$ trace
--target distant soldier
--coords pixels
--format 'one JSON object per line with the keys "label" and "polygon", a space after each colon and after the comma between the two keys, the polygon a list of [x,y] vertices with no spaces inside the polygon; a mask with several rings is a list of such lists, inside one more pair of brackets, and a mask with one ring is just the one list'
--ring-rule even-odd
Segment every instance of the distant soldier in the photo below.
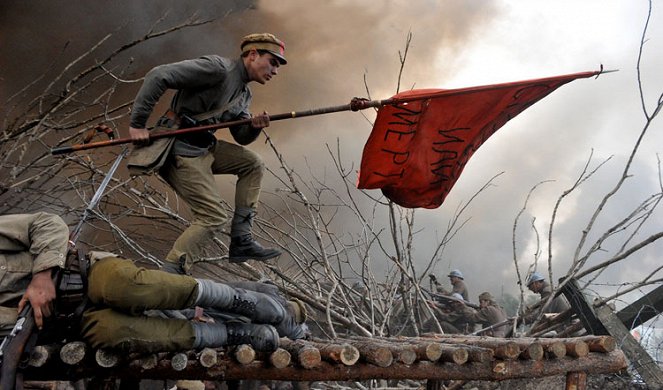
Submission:
{"label": "distant soldier", "polygon": [[460,270],[455,269],[451,271],[448,275],[452,287],[451,291],[444,288],[438,281],[434,274],[430,274],[429,276],[431,284],[431,289],[438,294],[449,295],[456,293],[460,294],[465,301],[469,301],[469,295],[468,290],[464,281],[464,277]]}
{"label": "distant soldier", "polygon": [[[465,301],[459,293],[453,293],[450,300],[446,306],[443,306],[436,304],[432,306],[436,317],[441,326],[443,332],[451,334],[467,334],[473,331],[475,325],[473,320],[467,316],[467,313],[465,309]],[[434,323],[434,319],[431,318],[423,325],[424,331],[431,332],[437,331],[436,327]]]}
{"label": "distant soldier", "polygon": [[[529,290],[540,295],[542,303],[552,294],[552,289],[550,285],[541,274],[537,272],[533,272],[529,277],[527,281],[527,286]],[[567,299],[563,295],[559,295],[553,299],[549,305],[545,308],[544,313],[561,313],[571,308],[571,307]]]}
{"label": "distant soldier", "polygon": [[507,318],[506,314],[503,308],[497,304],[492,296],[489,292],[484,292],[479,295],[480,310],[476,310],[466,306],[465,309],[465,313],[466,317],[480,324],[485,328],[494,325],[502,323],[502,325],[493,328],[487,331],[483,332],[484,335],[496,337],[505,337],[509,329],[509,324],[505,322]]}
{"label": "distant soldier", "polygon": [[469,295],[468,290],[464,281],[464,277],[460,270],[455,269],[451,271],[448,275],[450,282],[453,287],[451,293],[456,293],[460,294],[465,301],[469,301]]}

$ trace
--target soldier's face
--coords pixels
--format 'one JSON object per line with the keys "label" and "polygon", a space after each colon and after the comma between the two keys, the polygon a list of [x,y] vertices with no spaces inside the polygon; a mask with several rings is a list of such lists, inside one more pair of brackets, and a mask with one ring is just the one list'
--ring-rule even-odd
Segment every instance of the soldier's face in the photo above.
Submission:
{"label": "soldier's face", "polygon": [[264,84],[274,76],[278,74],[278,70],[280,63],[276,57],[269,53],[259,54],[257,51],[253,50],[249,53],[249,60],[247,66],[247,72],[250,80],[255,81],[261,84]]}
{"label": "soldier's face", "polygon": [[532,282],[528,287],[529,290],[535,293],[538,293],[541,289],[542,282],[540,281],[534,281],[536,282]]}

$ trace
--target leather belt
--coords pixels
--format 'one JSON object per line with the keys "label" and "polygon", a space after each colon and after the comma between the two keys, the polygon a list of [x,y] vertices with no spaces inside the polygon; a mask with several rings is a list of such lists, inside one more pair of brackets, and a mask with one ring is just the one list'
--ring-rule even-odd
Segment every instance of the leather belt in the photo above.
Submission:
{"label": "leather belt", "polygon": [[157,122],[157,126],[162,127],[168,127],[170,128],[175,127],[179,127],[181,123],[181,120],[177,113],[170,109],[168,109],[161,117]]}

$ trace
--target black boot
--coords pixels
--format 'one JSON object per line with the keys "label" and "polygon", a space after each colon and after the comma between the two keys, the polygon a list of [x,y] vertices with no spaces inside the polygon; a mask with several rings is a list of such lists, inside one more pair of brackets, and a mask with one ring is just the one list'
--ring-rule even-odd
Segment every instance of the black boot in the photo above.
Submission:
{"label": "black boot", "polygon": [[247,317],[254,322],[261,323],[276,324],[281,322],[286,314],[285,310],[282,305],[268,295],[258,292],[245,290],[240,288],[234,288],[225,284],[205,279],[197,279],[198,285],[198,295],[195,305],[205,308],[212,308],[222,312],[227,312],[241,315]]}
{"label": "black boot", "polygon": [[229,251],[229,261],[232,263],[240,263],[251,259],[261,261],[265,261],[281,255],[281,251],[274,248],[265,248],[253,239],[252,234],[252,226],[255,215],[255,210],[251,208],[240,207],[236,209],[232,222],[231,231],[231,241]]}
{"label": "black boot", "polygon": [[279,334],[273,326],[265,324],[251,324],[236,322],[226,322],[227,334],[227,345],[235,345],[250,344],[256,351],[274,352],[279,346]]}
{"label": "black boot", "polygon": [[270,352],[275,351],[279,346],[279,337],[278,333],[274,327],[270,325],[245,323],[240,322],[210,323],[191,322],[195,333],[194,349],[199,349],[207,347],[213,348],[245,344],[250,345],[256,350]]}

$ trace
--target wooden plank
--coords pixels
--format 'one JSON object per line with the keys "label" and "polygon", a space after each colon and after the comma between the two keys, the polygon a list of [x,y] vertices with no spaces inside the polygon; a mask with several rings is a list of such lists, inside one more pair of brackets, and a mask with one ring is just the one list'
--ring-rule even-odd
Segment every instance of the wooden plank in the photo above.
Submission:
{"label": "wooden plank", "polygon": [[565,296],[569,302],[572,308],[588,333],[596,335],[605,335],[609,334],[605,327],[597,317],[594,311],[593,304],[589,302],[585,294],[581,291],[577,280],[572,279],[565,285],[564,285],[561,291]]}
{"label": "wooden plank", "polygon": [[628,329],[632,329],[638,326],[656,316],[663,311],[663,284],[627,307],[618,312],[617,316]]}
{"label": "wooden plank", "polygon": [[654,360],[632,336],[627,328],[607,304],[594,308],[598,318],[605,326],[607,330],[615,339],[619,348],[623,351],[626,357],[631,363],[633,367],[641,376],[648,388],[657,389],[663,384],[663,372]]}

